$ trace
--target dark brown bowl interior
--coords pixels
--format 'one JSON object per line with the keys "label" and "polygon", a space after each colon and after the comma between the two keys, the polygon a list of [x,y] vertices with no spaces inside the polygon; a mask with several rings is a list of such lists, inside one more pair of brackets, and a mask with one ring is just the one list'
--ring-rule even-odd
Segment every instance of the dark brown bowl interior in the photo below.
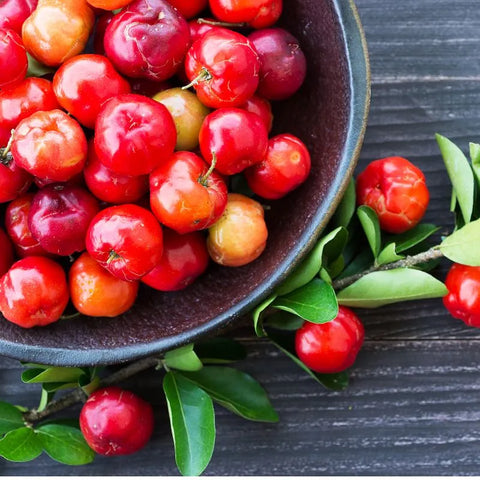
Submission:
{"label": "dark brown bowl interior", "polygon": [[224,268],[212,265],[206,274],[191,287],[177,293],[161,293],[142,287],[136,307],[116,319],[82,318],[61,321],[48,327],[24,330],[4,320],[0,324],[0,353],[26,361],[60,365],[114,364],[170,349],[194,340],[227,324],[245,313],[269,293],[293,268],[313,244],[336,206],[352,172],[363,135],[369,99],[368,70],[365,46],[353,4],[346,0],[286,0],[281,24],[300,40],[308,61],[308,77],[300,92],[288,101],[275,104],[275,132],[291,132],[304,140],[311,151],[313,166],[311,176],[303,186],[282,200],[272,202],[267,214],[269,237],[267,249],[258,260],[242,268]]}

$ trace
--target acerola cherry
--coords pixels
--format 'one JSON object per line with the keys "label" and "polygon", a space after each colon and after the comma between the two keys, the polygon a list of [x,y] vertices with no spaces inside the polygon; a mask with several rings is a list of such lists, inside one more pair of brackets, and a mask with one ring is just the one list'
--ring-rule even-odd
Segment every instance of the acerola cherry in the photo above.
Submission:
{"label": "acerola cherry", "polygon": [[14,245],[17,255],[22,258],[29,256],[48,256],[49,254],[41,247],[39,242],[33,237],[28,224],[28,217],[31,205],[34,195],[33,193],[27,193],[20,196],[8,204],[5,213],[5,227]]}
{"label": "acerola cherry", "polygon": [[12,87],[0,90],[0,146],[5,146],[11,135],[11,130],[17,127],[18,123],[32,114],[41,110],[47,111],[60,108],[52,87],[52,82],[42,78],[31,77],[25,79],[19,84]]}
{"label": "acerola cherry", "polygon": [[130,77],[139,78],[147,78],[158,81],[166,80],[175,74],[182,63],[190,42],[190,34],[188,24],[181,14],[165,0],[134,0],[112,19],[105,31],[104,44],[106,53],[119,72]]}
{"label": "acerola cherry", "polygon": [[17,84],[24,80],[27,72],[28,64],[26,51],[21,38],[14,30],[4,28],[0,28],[0,88],[6,88]]}
{"label": "acerola cherry", "polygon": [[104,56],[92,54],[85,54],[76,56],[66,61],[57,71],[53,79],[53,88],[60,105],[71,114],[84,126],[93,129],[100,110],[106,100],[117,95],[130,93],[130,85],[114,68],[110,61]]}
{"label": "acerola cherry", "polygon": [[91,221],[99,210],[98,201],[86,190],[80,186],[69,184],[51,184],[44,187],[35,194],[30,208],[28,220],[29,228],[34,238],[39,241],[41,247],[48,252],[59,255],[67,256],[85,249],[85,235]]}
{"label": "acerola cherry", "polygon": [[298,41],[294,36],[285,30],[280,28],[272,28],[256,31],[249,35],[249,39],[258,53],[261,66],[259,75],[260,75],[258,94],[270,100],[282,100],[291,96],[300,88],[304,81],[306,76],[306,59]]}
{"label": "acerola cherry", "polygon": [[199,39],[209,32],[216,29],[223,28],[218,26],[207,23],[204,20],[208,22],[216,22],[212,19],[194,19],[189,21],[190,36],[190,40],[191,44],[192,44]]}
{"label": "acerola cherry", "polygon": [[223,179],[214,171],[209,170],[208,166],[203,159],[191,152],[177,152],[165,163],[153,172],[150,176],[150,204],[153,212],[160,222],[179,233],[185,233],[206,228],[214,223],[224,211],[227,200],[227,187]]}
{"label": "acerola cherry", "polygon": [[85,0],[39,0],[37,7],[24,23],[22,31],[23,41],[28,52],[40,62],[49,66],[58,66],[68,59],[82,52],[86,45],[94,25],[95,19],[94,13]]}
{"label": "acerola cherry", "polygon": [[120,315],[130,309],[134,303],[138,292],[139,282],[128,282],[114,276],[105,269],[85,251],[81,256],[76,259],[69,271],[69,284],[71,301],[76,309],[81,313],[88,316],[97,317],[114,317]]}
{"label": "acerola cherry", "polygon": [[0,280],[0,310],[6,319],[22,327],[27,328],[38,326],[44,326],[59,320],[69,300],[68,289],[65,273],[61,266],[49,258],[37,256],[30,256],[16,262]]}
{"label": "acerola cherry", "polygon": [[183,289],[192,284],[198,276],[204,273],[208,266],[210,257],[207,250],[205,237],[202,232],[193,232],[182,235],[168,229],[164,229],[164,249],[162,257],[159,263],[146,275],[142,278],[142,282],[155,289],[162,291],[175,291]]}
{"label": "acerola cherry", "polygon": [[290,134],[281,134],[270,139],[268,151],[264,160],[245,170],[245,176],[249,186],[253,192],[262,197],[268,199],[277,199],[282,197],[296,188],[305,181],[309,174],[311,166],[311,160],[308,150],[302,141],[296,137]]}
{"label": "acerola cherry", "polygon": [[11,201],[24,193],[28,190],[33,181],[33,177],[16,163],[12,156],[7,154],[5,157],[0,157],[0,203]]}
{"label": "acerola cherry", "polygon": [[253,95],[245,104],[239,106],[238,108],[244,109],[250,112],[258,115],[262,120],[268,132],[270,132],[272,128],[273,124],[273,120],[272,107],[270,102],[266,99],[257,95]]}
{"label": "acerola cherry", "polygon": [[443,299],[443,303],[449,312],[453,317],[461,320],[466,324],[470,326],[480,328],[480,267],[463,265],[455,263],[451,266],[446,278],[445,284],[449,292]]}
{"label": "acerola cherry", "polygon": [[202,104],[194,93],[180,88],[173,88],[160,92],[152,98],[164,105],[169,111],[175,123],[177,134],[176,150],[193,150],[198,147],[200,129],[205,118],[211,111]]}
{"label": "acerola cherry", "polygon": [[188,51],[185,60],[185,71],[201,102],[205,105],[212,108],[229,107],[235,107],[244,104],[255,92],[258,86],[259,79],[260,63],[258,55],[251,42],[244,36],[239,33],[223,28],[218,28],[207,33],[194,43]]}
{"label": "acerola cherry", "polygon": [[87,157],[87,141],[84,133],[78,122],[59,109],[49,111],[41,111],[34,113],[20,122],[13,134],[12,153],[19,166],[43,180],[63,182],[67,181],[82,171]]}
{"label": "acerola cherry", "polygon": [[0,28],[9,28],[16,31],[20,36],[24,21],[26,20],[37,6],[38,0],[3,0],[0,4]]}
{"label": "acerola cherry", "polygon": [[144,208],[133,204],[122,205],[109,207],[99,212],[92,221],[86,234],[86,247],[91,256],[116,277],[129,281],[136,281],[153,269],[161,259],[163,247],[163,238],[161,226],[151,212]]}
{"label": "acerola cherry", "polygon": [[228,197],[227,205],[223,214],[217,222],[209,228],[209,235],[207,239],[207,247],[212,260],[221,265],[235,267],[245,265],[258,258],[265,249],[268,233],[262,206],[254,200],[241,194],[230,193]]}
{"label": "acerola cherry", "polygon": [[87,0],[89,4],[93,7],[100,9],[112,11],[112,10],[116,10],[124,7],[129,4],[133,0]]}
{"label": "acerola cherry", "polygon": [[423,172],[406,159],[401,157],[388,157],[371,162],[358,176],[356,185],[357,201],[358,205],[367,205],[377,212],[381,228],[387,232],[395,234],[403,233],[418,224],[424,215],[429,201],[429,193]]}
{"label": "acerola cherry", "polygon": [[352,366],[363,343],[364,337],[364,327],[353,311],[340,305],[337,317],[328,323],[319,324],[304,322],[303,326],[297,330],[295,338],[295,348],[298,358],[310,369],[319,373],[338,373]]}
{"label": "acerola cherry", "polygon": [[268,147],[268,132],[261,118],[257,115],[239,108],[223,108],[214,111],[206,117],[199,134],[200,148],[203,156],[207,162],[211,164],[215,156],[216,161],[215,168],[224,175],[231,175],[238,173],[246,168],[259,162],[265,157]]}
{"label": "acerola cherry", "polygon": [[171,115],[165,106],[149,98],[134,94],[124,94],[114,97],[105,103],[97,118],[95,129],[95,148],[100,161],[108,168],[119,174],[132,176],[148,174],[172,155],[176,142],[176,131],[174,122]]}
{"label": "acerola cherry", "polygon": [[204,10],[205,10],[208,4],[208,0],[168,0],[170,4],[176,8],[185,18],[189,19],[194,17]]}
{"label": "acerola cherry", "polygon": [[96,390],[88,399],[82,408],[79,419],[81,430],[87,443],[96,453],[107,456],[124,455],[134,453],[146,445],[152,435],[154,426],[154,417],[151,405],[133,393],[116,387],[107,387]]}
{"label": "acerola cherry", "polygon": [[148,192],[148,175],[132,176],[121,175],[114,172],[101,163],[96,152],[92,141],[89,142],[88,159],[83,171],[85,182],[89,190],[99,199],[112,204],[133,203],[141,199]]}
{"label": "acerola cherry", "polygon": [[218,19],[224,22],[235,23],[246,23],[253,28],[260,29],[268,27],[277,22],[281,15],[282,11],[282,0],[239,0],[235,1],[229,0],[209,0],[210,8],[214,16]]}
{"label": "acerola cherry", "polygon": [[14,262],[14,254],[12,244],[8,236],[2,228],[0,228],[0,277],[4,275],[8,270]]}
{"label": "acerola cherry", "polygon": [[93,49],[96,54],[101,55],[105,55],[104,40],[106,29],[109,24],[115,15],[111,12],[105,12],[97,18],[94,30],[93,43]]}

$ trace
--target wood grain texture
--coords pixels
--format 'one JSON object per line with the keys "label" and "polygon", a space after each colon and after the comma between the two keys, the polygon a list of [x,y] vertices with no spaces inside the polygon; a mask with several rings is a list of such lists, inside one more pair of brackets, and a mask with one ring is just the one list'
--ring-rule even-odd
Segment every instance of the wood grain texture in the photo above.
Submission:
{"label": "wood grain texture", "polygon": [[[239,367],[255,376],[267,389],[280,415],[280,424],[270,425],[247,422],[217,407],[217,446],[206,475],[414,475],[479,475],[478,448],[480,441],[480,330],[470,329],[447,315],[440,301],[432,300],[398,305],[360,312],[366,326],[367,341],[352,372],[351,386],[345,391],[338,393],[326,391],[315,383],[266,341],[254,339],[251,328],[245,324],[233,332],[247,347],[250,356]],[[372,105],[365,143],[358,168],[363,168],[370,160],[393,154],[408,157],[425,171],[431,194],[431,203],[426,220],[441,225],[446,232],[453,225],[448,210],[449,183],[434,138],[435,131],[444,134],[466,149],[469,141],[480,141],[480,5],[478,0],[356,0],[369,45],[372,67]],[[29,464],[11,464],[0,461],[0,475],[176,475],[176,470],[160,378],[149,373],[124,386],[133,388],[153,404],[156,412],[156,428],[153,440],[143,451],[126,458],[97,458],[93,464],[76,468],[59,465],[44,456]],[[1,398],[34,407],[37,388],[19,383],[21,368],[16,361],[0,358]],[[441,278],[448,265],[444,264],[436,272]]]}

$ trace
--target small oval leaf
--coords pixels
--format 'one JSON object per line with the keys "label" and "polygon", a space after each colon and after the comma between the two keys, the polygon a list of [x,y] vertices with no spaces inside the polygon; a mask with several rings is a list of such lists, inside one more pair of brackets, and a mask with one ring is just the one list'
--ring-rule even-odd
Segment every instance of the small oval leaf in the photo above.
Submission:
{"label": "small oval leaf", "polygon": [[429,274],[420,270],[405,268],[398,268],[390,270],[374,272],[366,275],[351,285],[342,290],[337,294],[338,302],[342,305],[354,307],[373,308],[398,302],[430,298],[436,298],[445,296],[448,292],[444,284]]}
{"label": "small oval leaf", "polygon": [[167,367],[179,370],[190,371],[195,371],[200,369],[204,366],[193,349],[195,345],[190,344],[165,353],[164,362]]}
{"label": "small oval leaf", "polygon": [[380,251],[381,245],[381,232],[378,217],[375,211],[371,208],[365,205],[363,205],[357,208],[357,215],[360,221],[374,257],[377,258]]}
{"label": "small oval leaf", "polygon": [[405,257],[397,254],[396,249],[396,243],[388,243],[383,249],[378,256],[377,261],[377,265],[382,265],[395,262]]}
{"label": "small oval leaf", "polygon": [[25,426],[25,424],[22,413],[18,408],[11,404],[6,402],[0,402],[0,435],[19,428]]}
{"label": "small oval leaf", "polygon": [[467,224],[450,235],[443,240],[439,247],[443,255],[454,262],[472,266],[480,266],[480,250],[479,246],[480,230],[480,219],[479,219]]}
{"label": "small oval leaf", "polygon": [[356,200],[355,183],[352,177],[348,184],[347,188],[343,197],[333,216],[332,223],[337,226],[347,227],[350,221],[355,213],[356,205]]}
{"label": "small oval leaf", "polygon": [[72,367],[46,367],[44,368],[34,368],[25,370],[22,374],[21,378],[24,383],[41,383],[45,382],[54,383],[70,383],[77,382],[79,378],[85,374],[83,369]]}
{"label": "small oval leaf", "polygon": [[397,245],[395,250],[397,254],[404,252],[414,247],[422,242],[439,230],[438,226],[432,224],[422,223],[404,233],[390,236],[385,239],[387,243],[393,242]]}
{"label": "small oval leaf", "polygon": [[0,456],[12,462],[28,462],[38,457],[42,452],[42,446],[35,431],[31,428],[25,426],[8,432],[0,441]]}
{"label": "small oval leaf", "polygon": [[272,294],[272,295],[268,297],[253,310],[252,315],[254,325],[254,329],[257,336],[260,337],[266,336],[263,329],[263,322],[264,312],[273,302],[276,298],[276,294]]}

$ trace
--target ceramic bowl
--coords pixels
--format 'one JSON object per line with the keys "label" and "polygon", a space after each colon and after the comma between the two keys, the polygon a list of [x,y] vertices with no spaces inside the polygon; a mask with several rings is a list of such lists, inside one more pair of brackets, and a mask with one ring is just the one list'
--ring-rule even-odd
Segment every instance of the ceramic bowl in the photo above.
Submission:
{"label": "ceramic bowl", "polygon": [[0,353],[20,360],[53,365],[81,365],[114,364],[165,351],[215,333],[221,328],[231,324],[248,312],[274,289],[294,268],[313,245],[338,204],[352,174],[364,134],[369,102],[369,72],[366,46],[354,3],[348,0],[284,0],[284,13],[280,23],[299,39],[308,61],[308,76],[300,91],[287,101],[275,105],[274,133],[289,132],[300,137],[309,147],[312,158],[312,172],[306,183],[283,199],[271,202],[266,217],[269,230],[268,246],[260,258],[245,267],[229,268],[212,265],[204,276],[184,291],[173,293],[161,293],[142,287],[135,308],[115,319],[79,318],[64,320],[43,328],[22,329],[6,321],[0,322]]}

